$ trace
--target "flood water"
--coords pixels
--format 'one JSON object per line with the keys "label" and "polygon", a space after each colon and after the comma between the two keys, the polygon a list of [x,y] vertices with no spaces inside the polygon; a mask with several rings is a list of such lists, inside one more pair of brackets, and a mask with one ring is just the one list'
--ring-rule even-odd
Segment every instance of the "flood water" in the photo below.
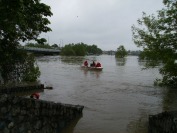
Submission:
{"label": "flood water", "polygon": [[[54,90],[46,90],[41,93],[41,99],[52,101],[78,105],[84,105],[83,116],[78,122],[77,124],[75,123],[65,130],[64,133],[147,133],[148,121],[148,116],[159,113],[165,110],[175,110],[177,107],[177,93],[175,89],[162,88],[153,86],[153,81],[160,76],[158,72],[158,68],[143,70],[145,62],[139,62],[137,56],[129,56],[124,59],[116,59],[114,56],[103,55],[99,56],[71,57],[53,56],[37,57],[37,63],[40,68],[41,74],[40,81],[46,85],[53,86]],[[103,67],[103,71],[89,71],[83,70],[79,67],[86,59],[90,61],[95,60],[99,61]]]}

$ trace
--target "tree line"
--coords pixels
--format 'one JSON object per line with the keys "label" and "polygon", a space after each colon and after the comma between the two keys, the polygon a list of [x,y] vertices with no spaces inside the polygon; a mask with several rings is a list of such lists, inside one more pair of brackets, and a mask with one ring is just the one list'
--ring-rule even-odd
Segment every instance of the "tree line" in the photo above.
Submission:
{"label": "tree line", "polygon": [[51,49],[60,49],[60,48],[57,44],[53,44],[51,47],[49,44],[45,43],[44,44],[38,43],[28,43],[26,44],[25,45],[25,46],[30,47],[42,48]]}
{"label": "tree line", "polygon": [[61,55],[70,56],[80,56],[91,55],[89,54],[94,55],[98,55],[102,54],[102,50],[95,45],[89,45],[82,43],[75,43],[77,44],[71,43],[73,44],[68,44],[64,46],[61,50]]}
{"label": "tree line", "polygon": [[102,54],[102,50],[95,45],[88,45],[83,43],[79,43],[73,44],[75,43],[67,44],[63,47],[60,47],[56,44],[54,44],[51,46],[45,42],[38,42],[36,43],[28,43],[24,46],[31,47],[43,48],[50,49],[60,49],[61,51],[61,55],[66,56],[78,56],[93,55],[98,55]]}

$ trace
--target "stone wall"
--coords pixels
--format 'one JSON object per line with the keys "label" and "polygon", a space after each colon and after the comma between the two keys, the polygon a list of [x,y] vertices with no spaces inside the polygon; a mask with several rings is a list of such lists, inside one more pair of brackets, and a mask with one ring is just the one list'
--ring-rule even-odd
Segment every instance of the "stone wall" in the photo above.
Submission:
{"label": "stone wall", "polygon": [[71,121],[75,119],[79,119],[82,115],[83,106],[58,103],[50,102],[46,101],[20,97],[14,96],[13,95],[1,94],[0,97],[0,133],[58,133],[71,122]]}
{"label": "stone wall", "polygon": [[165,112],[155,115],[153,115],[149,116],[149,123],[148,132],[151,133],[177,133],[177,111],[173,111],[169,112]]}

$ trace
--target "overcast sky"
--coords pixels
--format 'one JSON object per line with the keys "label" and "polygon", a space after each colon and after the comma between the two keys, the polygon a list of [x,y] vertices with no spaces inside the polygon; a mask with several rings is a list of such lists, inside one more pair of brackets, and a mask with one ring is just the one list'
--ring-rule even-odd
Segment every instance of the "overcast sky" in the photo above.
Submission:
{"label": "overcast sky", "polygon": [[132,40],[132,36],[131,27],[133,24],[137,24],[137,19],[142,17],[142,12],[146,12],[148,14],[156,14],[156,11],[162,9],[163,5],[162,0],[43,0],[40,1],[50,6],[53,16],[49,18],[51,25],[48,26],[53,30],[40,36],[47,39],[51,45],[55,43],[63,47],[65,44],[82,42],[91,45],[95,44],[96,45],[103,50],[116,50],[120,45],[124,45],[127,50],[138,50],[138,49]]}

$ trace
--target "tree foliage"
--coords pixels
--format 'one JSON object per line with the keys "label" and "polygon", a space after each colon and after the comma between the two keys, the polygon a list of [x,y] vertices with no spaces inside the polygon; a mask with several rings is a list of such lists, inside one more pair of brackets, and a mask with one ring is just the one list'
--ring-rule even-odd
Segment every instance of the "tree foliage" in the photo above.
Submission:
{"label": "tree foliage", "polygon": [[163,64],[159,71],[162,75],[163,76],[162,83],[166,85],[170,85],[177,86],[177,64],[175,64],[175,60],[177,60],[177,0],[164,0],[163,2],[165,7],[157,12],[158,14],[157,16],[153,15],[148,15],[145,13],[143,13],[142,19],[138,19],[138,26],[137,28],[134,24],[132,27],[133,38],[136,45],[143,48],[143,52],[141,53],[141,57],[148,60],[147,65],[146,63],[146,68],[153,67],[160,64],[159,63]]}
{"label": "tree foliage", "polygon": [[[3,81],[6,82],[20,79],[22,78],[21,76],[25,74],[23,70],[20,69],[26,69],[26,73],[29,70],[31,73],[33,68],[35,69],[34,73],[36,73],[34,75],[38,76],[39,72],[38,68],[34,65],[34,61],[33,59],[29,57],[29,55],[22,52],[18,50],[19,42],[23,42],[29,40],[37,40],[40,33],[42,32],[46,32],[51,30],[47,25],[50,23],[47,17],[52,15],[51,10],[50,12],[50,7],[42,3],[40,3],[40,0],[0,0],[0,54],[1,52],[0,61],[0,73]],[[31,64],[31,68],[27,67],[26,63],[31,60],[32,59]],[[14,72],[18,74],[14,77],[13,72],[14,74]],[[28,79],[30,78],[25,78]]]}
{"label": "tree foliage", "polygon": [[124,58],[127,54],[127,52],[123,45],[120,45],[117,49],[115,56],[117,58]]}
{"label": "tree foliage", "polygon": [[[3,78],[4,82],[10,81],[13,82],[22,82],[26,81],[33,82],[37,80],[37,76],[38,78],[40,75],[39,67],[35,64],[35,60],[33,56],[34,55],[29,55],[23,50],[18,50],[14,53],[12,54],[15,56],[9,56],[9,60],[8,58],[5,63],[5,60],[3,65],[2,64],[3,71],[1,71],[1,74]],[[6,66],[3,66],[4,64]]]}
{"label": "tree foliage", "polygon": [[102,50],[95,45],[87,45],[86,48],[88,54],[98,55],[102,54]]}
{"label": "tree foliage", "polygon": [[84,56],[88,54],[101,54],[102,52],[102,50],[95,45],[92,45],[90,46],[86,44],[82,43],[79,43],[75,44],[69,44],[64,46],[61,51],[61,55],[72,56]]}
{"label": "tree foliage", "polygon": [[44,43],[45,44],[37,43],[28,43],[24,46],[27,47],[31,47],[42,48],[51,49],[54,48],[49,45],[50,44]]}
{"label": "tree foliage", "polygon": [[46,44],[47,40],[44,38],[40,38],[42,39],[37,39],[37,43],[42,45]]}
{"label": "tree foliage", "polygon": [[26,42],[25,47],[34,47],[39,48],[52,49],[60,49],[60,47],[56,44],[54,44],[50,46],[48,43],[43,42],[41,43],[27,43]]}
{"label": "tree foliage", "polygon": [[20,72],[22,75],[18,77],[21,78],[21,81],[25,81],[32,82],[36,81],[37,79],[40,75],[40,73],[39,68],[35,62],[35,59],[33,55],[30,55],[26,56],[25,60],[26,61],[21,64],[18,66],[23,65],[22,69],[19,69],[24,71]]}

